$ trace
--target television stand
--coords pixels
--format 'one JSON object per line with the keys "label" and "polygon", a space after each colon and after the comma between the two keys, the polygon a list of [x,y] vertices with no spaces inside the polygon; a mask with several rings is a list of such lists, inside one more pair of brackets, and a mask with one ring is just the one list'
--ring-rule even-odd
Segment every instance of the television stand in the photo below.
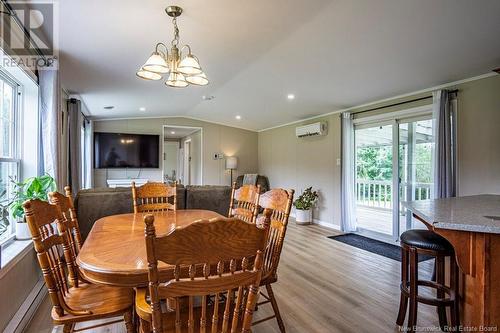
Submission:
{"label": "television stand", "polygon": [[123,187],[130,187],[132,186],[132,182],[135,182],[136,186],[141,186],[147,183],[149,179],[141,179],[127,178],[124,178],[120,179],[107,179],[107,181],[108,187],[112,188]]}

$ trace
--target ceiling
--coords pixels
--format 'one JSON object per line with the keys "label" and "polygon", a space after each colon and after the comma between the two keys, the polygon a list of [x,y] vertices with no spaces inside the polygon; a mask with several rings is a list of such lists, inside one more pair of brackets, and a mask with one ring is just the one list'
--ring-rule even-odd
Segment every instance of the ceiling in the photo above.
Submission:
{"label": "ceiling", "polygon": [[[59,32],[62,84],[65,89],[81,97],[91,116],[98,118],[185,116],[256,130],[262,129],[341,109],[486,73],[500,65],[500,19],[500,0],[419,0],[308,0],[255,0],[169,1],[151,0],[138,2],[131,0],[66,0],[60,2],[60,23]],[[156,42],[170,42],[172,35],[171,21],[163,9],[172,4],[183,6],[185,12],[178,20],[181,42],[191,44],[211,82],[207,87],[166,88],[162,81],[149,82],[136,78],[135,73],[151,53]],[[202,99],[203,95],[216,97],[208,102]],[[293,101],[287,99],[288,93],[296,94]],[[104,110],[107,105],[115,106],[114,110]]]}
{"label": "ceiling", "polygon": [[184,127],[168,126],[164,126],[163,129],[163,134],[165,139],[175,140],[176,139],[180,139],[192,134],[198,131],[200,131],[200,128],[192,127]]}

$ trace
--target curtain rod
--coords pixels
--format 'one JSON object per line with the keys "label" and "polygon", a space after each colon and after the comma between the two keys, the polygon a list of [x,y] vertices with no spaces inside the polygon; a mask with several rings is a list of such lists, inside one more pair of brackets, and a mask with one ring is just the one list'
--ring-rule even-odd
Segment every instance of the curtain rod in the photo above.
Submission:
{"label": "curtain rod", "polygon": [[[90,119],[81,111],[80,112],[84,119],[87,123],[90,123]],[[78,99],[72,98],[68,100],[70,103],[75,104],[77,103]]]}
{"label": "curtain rod", "polygon": [[[430,96],[426,96],[396,103],[391,104],[373,108],[356,112],[353,112],[353,114],[359,114],[367,112],[370,112],[378,110],[392,107],[411,103],[423,100],[430,99],[434,96],[431,95]],[[450,90],[448,91],[450,94],[457,93],[459,89],[453,89],[455,90]]]}

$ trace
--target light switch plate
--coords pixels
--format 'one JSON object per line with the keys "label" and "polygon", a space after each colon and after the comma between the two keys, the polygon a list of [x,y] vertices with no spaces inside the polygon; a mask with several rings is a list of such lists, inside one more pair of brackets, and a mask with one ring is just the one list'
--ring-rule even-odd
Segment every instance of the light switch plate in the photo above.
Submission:
{"label": "light switch plate", "polygon": [[337,158],[336,162],[337,166],[340,166],[341,164],[341,159],[339,158]]}

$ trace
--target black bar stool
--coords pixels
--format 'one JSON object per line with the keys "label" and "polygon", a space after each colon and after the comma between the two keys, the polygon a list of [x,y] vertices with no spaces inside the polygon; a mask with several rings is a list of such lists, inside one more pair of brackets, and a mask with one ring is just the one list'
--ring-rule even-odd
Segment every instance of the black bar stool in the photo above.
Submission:
{"label": "black bar stool", "polygon": [[[429,230],[408,230],[401,235],[400,239],[402,250],[401,292],[400,305],[398,316],[396,323],[401,327],[404,323],[408,302],[410,303],[408,323],[407,326],[409,331],[413,331],[416,326],[417,320],[417,309],[418,303],[422,303],[438,307],[437,308],[441,330],[458,328],[459,322],[458,268],[455,257],[453,246],[443,237]],[[434,256],[435,260],[435,281],[423,280],[419,280],[418,273],[418,254]],[[427,297],[419,295],[418,286],[430,287],[437,290],[437,294],[435,298]],[[445,257],[450,256],[450,287],[445,284]],[[450,324],[449,326],[445,309],[450,306]]]}

